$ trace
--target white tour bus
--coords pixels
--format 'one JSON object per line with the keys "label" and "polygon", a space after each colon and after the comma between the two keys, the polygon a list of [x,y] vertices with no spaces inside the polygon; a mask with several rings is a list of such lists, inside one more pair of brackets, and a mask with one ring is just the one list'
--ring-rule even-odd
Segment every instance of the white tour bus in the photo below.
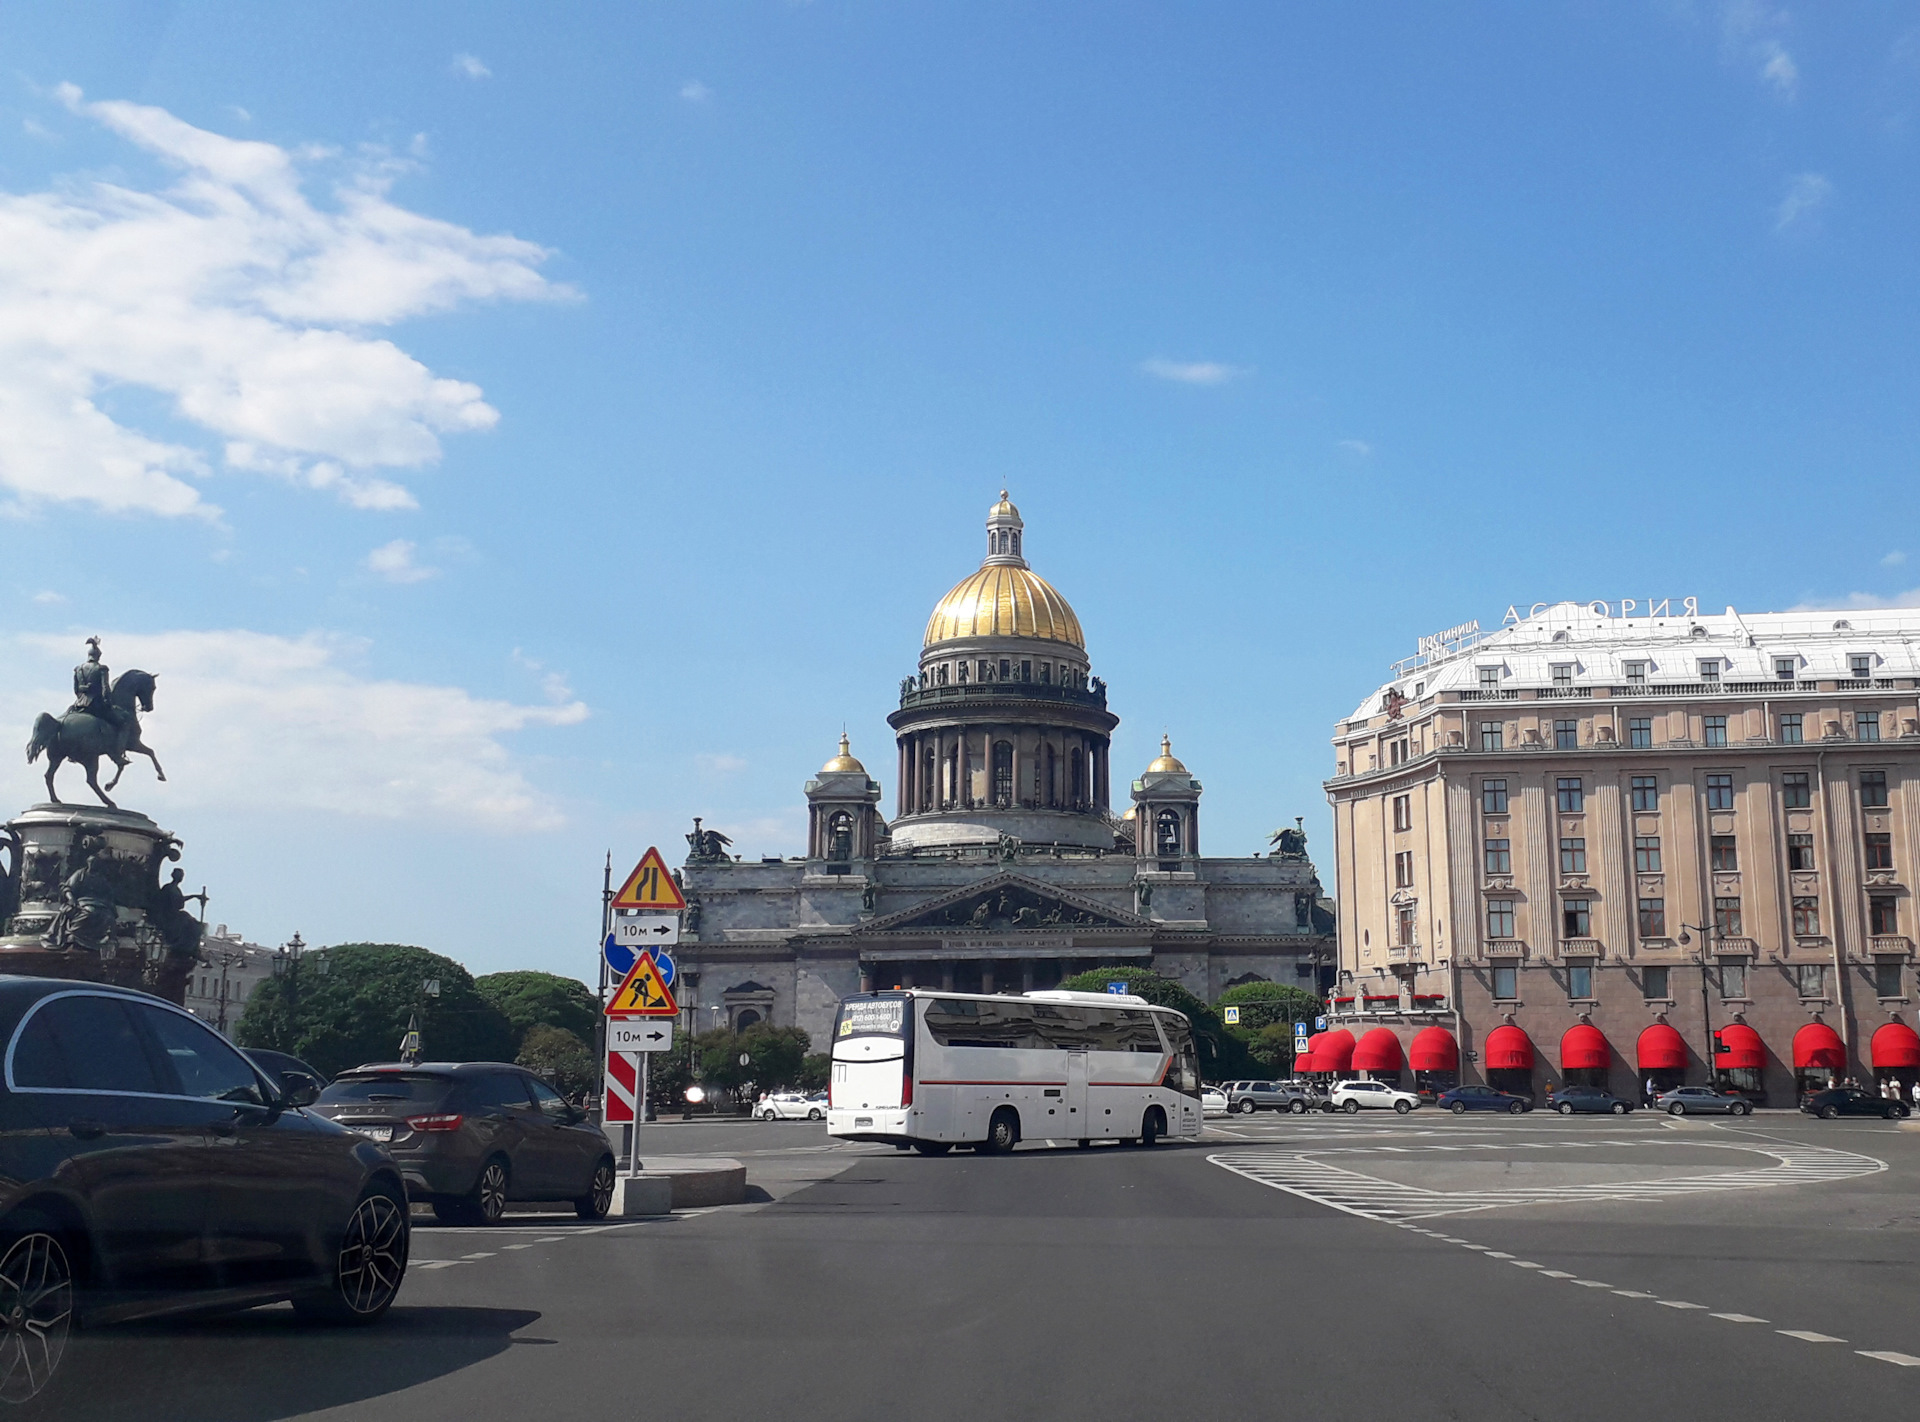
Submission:
{"label": "white tour bus", "polygon": [[1197,1137],[1201,1129],[1200,1080],[1191,1027],[1186,1015],[1130,995],[1058,991],[991,996],[915,989],[864,994],[842,1001],[834,1030],[828,1110],[828,1133],[844,1139],[884,1141],[938,1155],[959,1144],[994,1153],[1008,1151],[1022,1139],[1078,1142],[1135,1139],[1148,1146],[1161,1136]]}

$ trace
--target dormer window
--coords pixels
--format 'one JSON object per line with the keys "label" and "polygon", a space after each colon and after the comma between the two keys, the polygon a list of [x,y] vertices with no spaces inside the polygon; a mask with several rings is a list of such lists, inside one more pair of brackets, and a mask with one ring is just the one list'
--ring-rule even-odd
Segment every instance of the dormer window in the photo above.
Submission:
{"label": "dormer window", "polygon": [[1624,662],[1624,671],[1626,679],[1629,685],[1642,686],[1647,683],[1648,663],[1642,659]]}
{"label": "dormer window", "polygon": [[1553,687],[1557,690],[1570,690],[1573,684],[1574,668],[1572,664],[1561,663],[1552,665],[1551,670]]}
{"label": "dormer window", "polygon": [[1711,685],[1719,685],[1722,666],[1721,661],[1716,658],[1699,659],[1698,666],[1700,680]]}
{"label": "dormer window", "polygon": [[1798,658],[1789,656],[1787,657],[1775,657],[1773,661],[1775,677],[1777,681],[1792,681],[1796,679],[1798,667]]}
{"label": "dormer window", "polygon": [[1478,671],[1479,686],[1483,689],[1496,689],[1499,685],[1501,670],[1499,666],[1479,666]]}
{"label": "dormer window", "polygon": [[1849,656],[1850,675],[1855,679],[1866,679],[1872,676],[1873,658],[1872,654],[1856,654]]}

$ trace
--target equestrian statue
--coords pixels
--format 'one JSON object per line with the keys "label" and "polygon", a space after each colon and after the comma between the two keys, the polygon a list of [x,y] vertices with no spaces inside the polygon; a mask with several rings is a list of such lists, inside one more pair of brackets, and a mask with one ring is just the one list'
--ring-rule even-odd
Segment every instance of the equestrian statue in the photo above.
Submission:
{"label": "equestrian statue", "polygon": [[[132,753],[144,754],[152,761],[158,780],[167,780],[155,753],[141,741],[138,712],[152,713],[156,676],[141,670],[130,670],[113,679],[102,661],[99,638],[90,637],[86,661],[74,669],[75,701],[61,718],[45,712],[37,717],[27,749],[28,763],[36,762],[43,751],[49,756],[45,779],[50,803],[62,803],[54,789],[55,772],[68,760],[84,765],[88,785],[108,808],[117,808],[108,793],[118,783]],[[103,755],[112,759],[117,768],[104,790],[97,780],[97,763]]]}

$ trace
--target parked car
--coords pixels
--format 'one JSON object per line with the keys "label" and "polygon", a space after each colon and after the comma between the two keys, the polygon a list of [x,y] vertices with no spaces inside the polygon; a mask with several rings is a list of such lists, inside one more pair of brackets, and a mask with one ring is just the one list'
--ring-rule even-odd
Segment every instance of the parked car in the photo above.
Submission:
{"label": "parked car", "polygon": [[520,1067],[501,1063],[367,1064],[342,1074],[321,1093],[312,1110],[385,1146],[399,1166],[410,1197],[427,1201],[443,1222],[495,1224],[511,1201],[571,1202],[580,1218],[595,1221],[609,1213],[616,1171],[606,1137],[548,1084]]}
{"label": "parked car", "polygon": [[1800,1102],[1800,1109],[1819,1118],[1831,1120],[1841,1116],[1867,1116],[1901,1120],[1909,1114],[1909,1109],[1902,1101],[1882,1097],[1878,1093],[1855,1088],[1832,1088],[1808,1095]]}
{"label": "parked car", "polygon": [[263,1048],[241,1049],[273,1082],[283,1082],[287,1072],[294,1072],[310,1079],[315,1095],[330,1082],[330,1078],[318,1069],[290,1054]]}
{"label": "parked car", "polygon": [[1213,1086],[1204,1086],[1201,1092],[1201,1102],[1203,1118],[1228,1115],[1228,1098],[1220,1088]]}
{"label": "parked car", "polygon": [[784,1092],[760,1096],[754,1111],[761,1120],[792,1119],[824,1120],[827,1108],[827,1099],[825,1093],[809,1095],[796,1092]]}
{"label": "parked car", "polygon": [[1419,1097],[1413,1093],[1397,1089],[1383,1082],[1353,1080],[1336,1083],[1330,1095],[1329,1108],[1353,1114],[1363,1109],[1391,1109],[1400,1114],[1405,1114],[1421,1105]]}
{"label": "parked car", "polygon": [[1569,1085],[1548,1091],[1547,1107],[1563,1115],[1579,1113],[1609,1113],[1621,1116],[1633,1109],[1634,1103],[1597,1088],[1579,1085]]}
{"label": "parked car", "polygon": [[143,993],[70,981],[0,977],[0,1027],[8,1068],[0,1088],[0,1295],[9,1300],[0,1400],[29,1401],[56,1376],[71,1325],[96,1326],[184,1310],[235,1309],[288,1300],[302,1317],[364,1324],[384,1315],[403,1281],[411,1243],[405,1189],[396,1163],[383,1148],[306,1110],[221,1036],[184,1010]]}
{"label": "parked car", "polygon": [[1534,1102],[1530,1097],[1504,1092],[1490,1086],[1477,1084],[1456,1087],[1440,1094],[1434,1103],[1457,1115],[1472,1111],[1495,1111],[1519,1114],[1533,1110]]}
{"label": "parked car", "polygon": [[1655,1099],[1654,1106],[1676,1116],[1692,1113],[1718,1113],[1736,1116],[1751,1114],[1752,1106],[1744,1097],[1733,1093],[1720,1092],[1706,1086],[1683,1086],[1660,1094]]}

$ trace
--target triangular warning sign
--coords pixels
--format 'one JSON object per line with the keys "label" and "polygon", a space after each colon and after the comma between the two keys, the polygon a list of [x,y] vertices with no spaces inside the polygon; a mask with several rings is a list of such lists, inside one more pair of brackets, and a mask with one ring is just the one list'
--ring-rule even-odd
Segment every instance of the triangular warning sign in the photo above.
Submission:
{"label": "triangular warning sign", "polygon": [[678,1015],[677,1003],[650,952],[642,951],[604,1009],[608,1017],[672,1017]]}
{"label": "triangular warning sign", "polygon": [[686,908],[685,899],[657,849],[650,847],[613,900],[612,907],[616,909],[667,911],[680,911]]}

